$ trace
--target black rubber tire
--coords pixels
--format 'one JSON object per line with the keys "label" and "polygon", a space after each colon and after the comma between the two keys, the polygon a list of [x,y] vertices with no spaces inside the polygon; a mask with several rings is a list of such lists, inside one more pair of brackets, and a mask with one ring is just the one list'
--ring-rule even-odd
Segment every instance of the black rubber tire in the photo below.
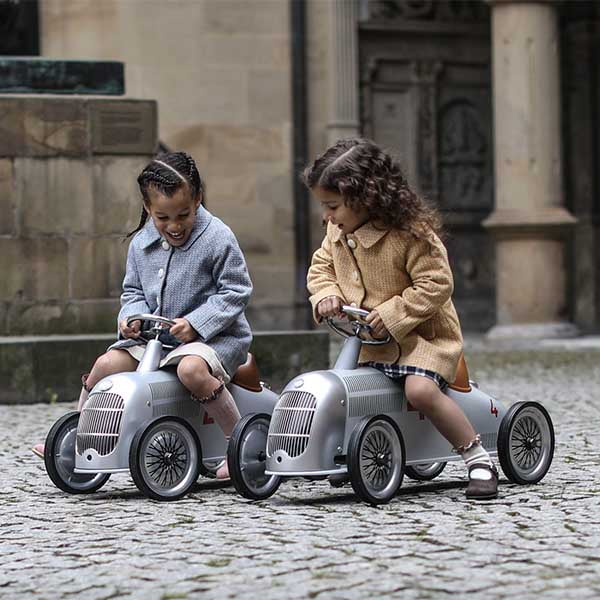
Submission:
{"label": "black rubber tire", "polygon": [[552,462],[555,444],[554,430],[551,418],[546,410],[541,404],[531,401],[517,403],[511,406],[503,418],[499,428],[497,445],[499,462],[505,475],[511,482],[519,484],[534,484],[540,481],[546,474]]}
{"label": "black rubber tire", "polygon": [[[187,494],[198,478],[202,461],[201,445],[193,428],[183,419],[171,416],[155,418],[143,425],[136,433],[131,444],[129,454],[129,465],[132,478],[137,487],[145,496],[158,501],[176,501]],[[175,486],[161,485],[160,479],[163,475],[166,481],[167,475],[177,469],[179,465],[164,461],[170,461],[174,452],[185,452],[185,459],[181,473],[177,478]],[[149,468],[145,455],[153,442],[159,439],[162,434],[163,438],[152,449],[155,455],[150,455],[154,460]],[[158,478],[149,470],[153,467],[159,472]],[[165,435],[169,436],[165,446]]]}
{"label": "black rubber tire", "polygon": [[[423,463],[423,465],[414,466],[405,466],[405,475],[414,480],[421,481],[431,481],[441,474],[445,468],[447,464],[446,462],[438,462],[436,463]],[[429,471],[423,470],[419,470],[418,466],[428,466],[430,470]],[[437,469],[432,467],[437,464]]]}
{"label": "black rubber tire", "polygon": [[[266,451],[267,435],[271,417],[267,414],[246,414],[235,426],[230,438],[227,453],[228,469],[233,484],[238,493],[249,500],[263,500],[273,495],[279,488],[282,478],[274,475],[268,476],[264,474],[266,463]],[[253,471],[248,471],[249,460],[252,460]],[[249,435],[254,435],[254,439],[250,440]],[[264,447],[261,441],[264,434]],[[254,479],[249,475],[255,475]]]}
{"label": "black rubber tire", "polygon": [[[403,437],[397,426],[392,419],[384,415],[378,415],[371,417],[364,417],[352,431],[348,445],[347,458],[348,470],[352,486],[356,494],[364,501],[372,505],[377,505],[389,502],[397,492],[402,483],[405,467],[405,447]],[[389,458],[391,475],[381,490],[377,491],[365,477],[367,475],[362,468],[361,459],[364,455],[363,446],[366,442],[379,444],[371,452],[379,450],[379,452],[391,450],[392,454]],[[377,427],[380,431],[379,440],[372,439]],[[385,465],[371,465],[384,473]],[[373,457],[376,462],[380,460],[380,456]]]}
{"label": "black rubber tire", "polygon": [[44,462],[47,473],[52,482],[60,489],[71,494],[89,494],[97,491],[109,480],[110,474],[95,473],[91,474],[77,474],[73,471],[75,463],[75,438],[80,412],[74,411],[62,416],[51,428],[46,438],[44,452]]}

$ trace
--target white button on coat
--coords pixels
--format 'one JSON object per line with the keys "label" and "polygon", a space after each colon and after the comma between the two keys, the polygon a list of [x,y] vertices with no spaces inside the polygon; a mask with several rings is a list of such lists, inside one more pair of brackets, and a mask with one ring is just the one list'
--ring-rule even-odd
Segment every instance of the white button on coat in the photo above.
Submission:
{"label": "white button on coat", "polygon": [[352,249],[355,249],[357,245],[354,239],[350,238],[347,241],[348,246]]}
{"label": "white button on coat", "polygon": [[353,274],[353,279],[356,281],[360,280],[359,279],[359,275],[358,271],[354,271]]}
{"label": "white button on coat", "polygon": [[168,250],[170,249],[170,245],[169,244],[165,239],[162,243],[162,247],[164,250]]}
{"label": "white button on coat", "polygon": [[161,279],[164,275],[164,269],[162,268],[160,268],[158,272],[159,279],[160,277]]}

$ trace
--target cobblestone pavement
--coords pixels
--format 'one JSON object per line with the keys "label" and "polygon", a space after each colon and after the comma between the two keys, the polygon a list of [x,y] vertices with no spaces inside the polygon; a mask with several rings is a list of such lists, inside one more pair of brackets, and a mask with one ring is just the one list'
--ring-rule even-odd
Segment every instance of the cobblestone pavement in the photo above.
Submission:
{"label": "cobblestone pavement", "polygon": [[502,480],[499,500],[477,504],[464,499],[465,473],[459,465],[450,465],[434,483],[418,484],[406,479],[398,496],[389,504],[375,509],[357,501],[350,488],[331,489],[326,482],[295,481],[284,484],[272,499],[254,504],[237,496],[233,488],[202,479],[191,495],[176,503],[154,503],[141,495],[127,475],[115,475],[102,490],[91,496],[70,496],[59,491],[47,478],[42,463],[29,452],[30,443],[42,440],[52,423],[73,405],[0,406],[0,465],[3,483],[0,493],[0,598],[141,598],[145,600],[185,598],[374,598],[439,599],[456,593],[458,598],[581,599],[600,597],[600,464],[599,453],[600,351],[589,350],[468,354],[471,372],[485,390],[508,404],[522,398],[542,401],[553,416],[556,432],[556,450],[552,468],[540,485],[519,487]]}

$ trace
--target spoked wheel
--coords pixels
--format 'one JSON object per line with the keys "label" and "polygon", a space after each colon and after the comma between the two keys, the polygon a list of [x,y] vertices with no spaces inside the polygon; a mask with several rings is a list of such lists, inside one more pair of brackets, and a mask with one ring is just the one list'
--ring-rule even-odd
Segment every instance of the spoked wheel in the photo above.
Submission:
{"label": "spoked wheel", "polygon": [[231,435],[228,447],[227,457],[230,476],[235,488],[243,497],[254,500],[266,499],[274,494],[280,486],[281,477],[274,475],[265,475],[267,439],[270,422],[270,416],[266,414],[249,414],[242,418],[236,425]]}
{"label": "spoked wheel", "polygon": [[80,415],[80,412],[72,412],[63,416],[53,425],[48,434],[45,442],[44,459],[46,470],[51,480],[59,489],[72,494],[80,494],[93,493],[102,487],[110,478],[110,474],[100,473],[81,474],[74,472],[75,465],[76,439],[77,428]]}
{"label": "spoked wheel", "polygon": [[146,496],[159,501],[172,501],[183,497],[190,489],[198,478],[201,460],[201,450],[195,431],[184,421],[174,417],[163,417],[150,422],[147,426],[141,428],[135,435],[130,448],[129,463],[132,477],[136,485]]}
{"label": "spoked wheel", "polygon": [[446,466],[447,462],[433,462],[429,463],[425,463],[417,464],[405,467],[405,474],[412,479],[420,481],[428,481],[432,480],[442,473]]}
{"label": "spoked wheel", "polygon": [[354,429],[349,440],[347,457],[350,480],[355,492],[362,500],[375,505],[388,502],[396,493],[402,482],[405,465],[405,449],[402,435],[392,420],[385,416],[380,415],[373,417],[365,417]]}
{"label": "spoked wheel", "polygon": [[511,406],[501,422],[498,435],[498,456],[503,471],[508,479],[514,483],[523,484],[537,483],[545,476],[552,462],[555,442],[553,425],[550,417],[544,407],[535,402],[520,402]]}

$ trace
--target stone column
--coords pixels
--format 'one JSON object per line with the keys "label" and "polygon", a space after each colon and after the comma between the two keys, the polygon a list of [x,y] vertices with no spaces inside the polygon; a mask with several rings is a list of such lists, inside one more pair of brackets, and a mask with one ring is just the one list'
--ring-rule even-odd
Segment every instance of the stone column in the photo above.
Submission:
{"label": "stone column", "polygon": [[327,127],[327,140],[330,145],[339,138],[357,136],[360,129],[358,106],[359,85],[358,78],[358,13],[359,9],[357,0],[331,0],[331,6],[329,40],[330,38],[330,60],[329,64],[330,82],[330,114]]}
{"label": "stone column", "polygon": [[495,210],[483,223],[496,238],[497,324],[488,333],[488,338],[526,338],[575,336],[577,329],[568,320],[566,238],[576,219],[563,207],[563,195],[560,82],[559,63],[559,33],[557,5],[551,2],[515,2],[511,0],[492,0],[493,86],[495,148]]}

